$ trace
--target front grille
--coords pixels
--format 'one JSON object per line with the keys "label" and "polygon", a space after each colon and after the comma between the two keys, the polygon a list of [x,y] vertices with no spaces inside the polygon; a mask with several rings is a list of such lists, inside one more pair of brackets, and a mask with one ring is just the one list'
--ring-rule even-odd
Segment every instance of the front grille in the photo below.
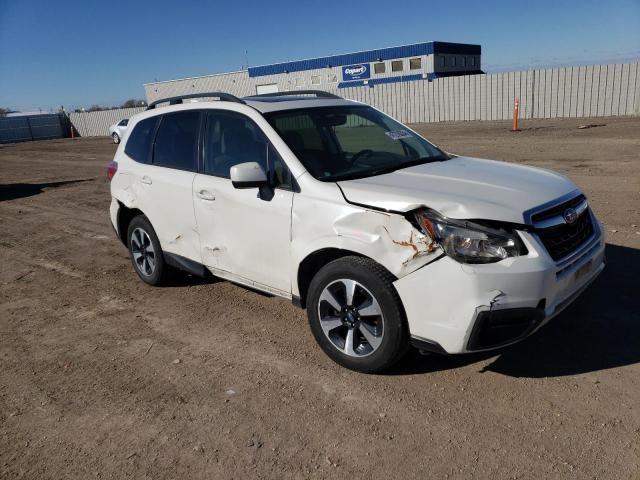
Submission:
{"label": "front grille", "polygon": [[594,232],[591,216],[587,207],[582,213],[574,224],[563,224],[539,230],[537,232],[540,239],[550,255],[555,261],[560,260],[574,251],[592,236]]}
{"label": "front grille", "polygon": [[532,215],[531,219],[534,224],[550,218],[555,216],[562,215],[564,211],[568,208],[575,208],[587,198],[582,194],[580,194],[572,199],[555,206],[547,210]]}

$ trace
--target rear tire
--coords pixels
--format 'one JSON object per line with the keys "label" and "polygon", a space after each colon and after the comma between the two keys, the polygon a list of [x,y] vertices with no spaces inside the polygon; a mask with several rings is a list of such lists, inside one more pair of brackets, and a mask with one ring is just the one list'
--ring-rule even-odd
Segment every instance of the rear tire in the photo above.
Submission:
{"label": "rear tire", "polygon": [[120,138],[118,134],[117,133],[113,133],[112,135],[112,139],[114,144],[119,144],[120,142]]}
{"label": "rear tire", "polygon": [[333,261],[321,268],[311,281],[307,301],[308,316],[312,332],[317,342],[327,355],[340,365],[353,370],[366,373],[375,373],[387,370],[397,363],[409,350],[408,331],[400,299],[392,283],[394,278],[384,267],[368,258],[348,256]]}
{"label": "rear tire", "polygon": [[134,269],[140,278],[146,283],[156,286],[165,283],[169,275],[169,267],[166,265],[161,247],[156,234],[147,217],[143,215],[138,215],[132,219],[128,226],[127,235],[127,244]]}

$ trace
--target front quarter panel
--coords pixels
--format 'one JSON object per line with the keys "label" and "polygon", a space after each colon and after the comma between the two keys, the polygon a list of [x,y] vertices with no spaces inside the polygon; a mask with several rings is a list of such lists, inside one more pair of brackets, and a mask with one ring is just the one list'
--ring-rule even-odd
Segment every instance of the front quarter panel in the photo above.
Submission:
{"label": "front quarter panel", "polygon": [[294,196],[292,216],[292,263],[295,267],[292,276],[293,295],[299,295],[297,280],[297,268],[306,257],[323,249],[334,248],[350,251],[370,258],[381,264],[397,277],[402,277],[439,257],[443,252],[429,238],[414,228],[412,224],[400,215],[365,208],[348,204],[335,184],[316,182],[321,184],[311,188],[303,187],[304,194]]}

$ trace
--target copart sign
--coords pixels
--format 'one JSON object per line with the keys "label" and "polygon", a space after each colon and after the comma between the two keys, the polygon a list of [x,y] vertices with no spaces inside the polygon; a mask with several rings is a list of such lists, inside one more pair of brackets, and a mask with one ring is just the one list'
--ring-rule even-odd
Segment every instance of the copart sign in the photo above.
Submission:
{"label": "copart sign", "polygon": [[342,73],[343,81],[348,81],[355,80],[366,79],[370,78],[370,64],[358,64],[354,65],[342,66]]}

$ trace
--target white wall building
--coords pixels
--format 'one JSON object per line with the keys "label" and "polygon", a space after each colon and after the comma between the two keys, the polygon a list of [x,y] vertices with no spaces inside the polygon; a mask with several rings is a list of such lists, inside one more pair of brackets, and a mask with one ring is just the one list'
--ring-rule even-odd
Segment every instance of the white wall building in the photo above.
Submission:
{"label": "white wall building", "polygon": [[431,81],[438,78],[481,73],[481,45],[440,42],[427,42],[387,48],[251,67],[246,70],[196,77],[150,83],[143,85],[148,103],[164,98],[187,94],[220,91],[240,96],[300,89],[318,89],[340,94],[340,90],[365,86],[373,87],[377,85],[420,80]]}

